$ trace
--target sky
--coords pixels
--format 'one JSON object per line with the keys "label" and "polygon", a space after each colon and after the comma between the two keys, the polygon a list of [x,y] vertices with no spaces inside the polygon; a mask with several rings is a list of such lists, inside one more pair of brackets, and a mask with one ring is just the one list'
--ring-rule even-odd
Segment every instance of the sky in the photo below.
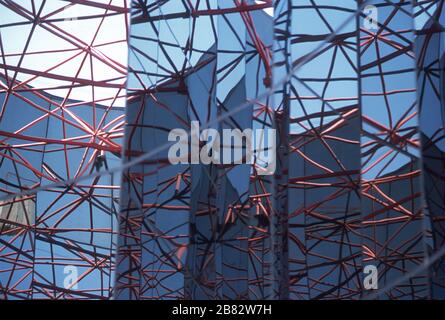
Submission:
{"label": "sky", "polygon": [[[125,18],[124,14],[110,16],[101,23],[101,19],[93,17],[104,13],[106,9],[53,0],[45,2],[41,17],[46,17],[47,22],[35,28],[26,51],[28,55],[21,61],[21,67],[40,72],[48,71],[53,74],[74,77],[79,71],[78,78],[91,80],[93,71],[95,81],[115,79],[109,83],[120,84],[125,82],[125,68],[127,64],[127,54]],[[13,66],[18,65],[27,40],[32,27],[31,23],[20,16],[12,11],[3,8],[0,12],[0,23],[6,63]],[[67,96],[69,89],[54,89],[62,85],[70,85],[70,81],[64,81],[46,76],[35,77],[25,72],[21,72],[16,76],[19,81],[31,80],[27,84],[37,88],[45,88],[48,93],[58,96]],[[88,85],[70,89],[69,99],[87,101],[92,101],[94,93],[95,100],[108,99],[115,96],[118,89],[97,85],[93,88]],[[20,1],[21,5],[32,11],[31,1]],[[110,4],[122,7],[125,0],[113,0]],[[93,56],[81,51],[88,46],[92,46]],[[126,99],[120,98],[114,105],[123,107]],[[33,1],[37,9],[41,6],[42,0]],[[94,1],[109,4],[109,0]],[[71,61],[63,62],[67,57],[71,57]],[[87,58],[81,67],[85,55]],[[100,61],[98,57],[102,58],[106,63]]]}

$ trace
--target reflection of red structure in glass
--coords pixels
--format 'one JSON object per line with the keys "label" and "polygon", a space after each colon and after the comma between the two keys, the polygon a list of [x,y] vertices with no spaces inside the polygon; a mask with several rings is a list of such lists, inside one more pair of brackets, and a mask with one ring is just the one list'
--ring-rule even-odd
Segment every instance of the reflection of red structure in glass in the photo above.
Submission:
{"label": "reflection of red structure in glass", "polygon": [[[360,10],[365,1],[345,0],[339,5],[318,1],[244,1],[240,0],[172,1],[133,1],[128,67],[126,122],[120,98],[124,98],[125,62],[112,56],[111,46],[125,43],[127,30],[125,1],[79,3],[75,1],[49,9],[10,3],[0,10],[15,18],[0,25],[0,81],[1,124],[0,193],[0,294],[5,298],[109,298],[112,290],[117,299],[356,299],[375,296],[363,287],[365,265],[377,266],[381,299],[443,298],[445,287],[443,253],[444,226],[443,141],[443,57],[440,44],[443,1],[404,2],[368,1],[378,10],[376,31],[365,28],[366,13]],[[278,165],[274,176],[258,176],[261,165],[169,165],[166,149],[153,152],[166,144],[169,130],[188,127],[195,119],[216,129],[274,128],[278,130]],[[79,38],[59,12],[78,6],[91,10],[76,21],[96,21],[89,43]],[[34,52],[28,48],[37,31],[41,29],[70,44],[68,49]],[[6,29],[27,25],[19,51],[5,50]],[[123,178],[106,173],[62,187],[40,188],[52,183],[83,177],[124,165]],[[112,19],[118,19],[124,35],[97,41]],[[50,61],[52,54],[64,56],[50,66],[22,66],[39,55]],[[75,265],[79,270],[76,283],[64,288],[64,267]],[[262,10],[274,6],[273,18]],[[426,268],[427,257],[435,260]]]}

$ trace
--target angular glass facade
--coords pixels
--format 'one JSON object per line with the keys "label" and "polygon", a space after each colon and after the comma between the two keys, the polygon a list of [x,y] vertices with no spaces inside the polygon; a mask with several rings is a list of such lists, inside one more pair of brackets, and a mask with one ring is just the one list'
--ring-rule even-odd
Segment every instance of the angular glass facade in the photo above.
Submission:
{"label": "angular glass facade", "polygon": [[[51,1],[0,4],[0,141],[0,297],[6,299],[46,298],[51,299],[292,299],[445,299],[445,232],[443,115],[444,75],[442,1],[332,0],[246,0],[92,1]],[[274,132],[276,136],[258,136],[263,143],[249,163],[249,138],[241,134],[249,132]],[[177,142],[171,132],[184,132],[186,137],[177,150],[186,152],[178,163],[172,162],[172,148]],[[238,151],[232,144],[238,136],[243,142]],[[224,132],[238,132],[225,141]],[[227,151],[232,161],[223,161]]]}

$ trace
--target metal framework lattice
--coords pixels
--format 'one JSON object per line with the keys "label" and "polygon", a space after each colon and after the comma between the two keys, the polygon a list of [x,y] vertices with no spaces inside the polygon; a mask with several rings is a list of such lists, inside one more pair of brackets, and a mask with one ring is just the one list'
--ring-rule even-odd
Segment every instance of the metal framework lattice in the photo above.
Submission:
{"label": "metal framework lattice", "polygon": [[[128,2],[124,1],[33,1],[0,1],[0,151],[0,193],[2,197],[0,220],[0,297],[4,299],[72,299],[103,299],[111,296],[116,216],[118,212],[119,176],[107,175],[85,179],[81,182],[32,192],[41,186],[84,177],[112,166],[120,166],[121,144],[125,114],[121,101],[125,98]],[[77,268],[76,276],[68,285],[64,281],[71,271],[71,267]],[[109,37],[114,24],[120,28]]]}
{"label": "metal framework lattice", "polygon": [[[445,182],[444,101],[443,0],[410,1],[406,0],[265,0],[143,0],[125,1],[31,1],[25,6],[19,1],[0,0],[0,149],[0,293],[2,298],[54,298],[181,299],[444,299]],[[200,147],[192,144],[188,164],[171,164],[168,159],[168,132],[180,128],[199,138],[192,121],[221,132],[225,129],[277,129],[275,174],[262,176],[266,163],[242,164],[194,163]],[[377,266],[380,292],[364,288],[365,266]],[[79,270],[77,277],[66,287],[64,270],[72,265]],[[119,52],[128,41],[128,68]],[[75,17],[70,10],[81,8]]]}

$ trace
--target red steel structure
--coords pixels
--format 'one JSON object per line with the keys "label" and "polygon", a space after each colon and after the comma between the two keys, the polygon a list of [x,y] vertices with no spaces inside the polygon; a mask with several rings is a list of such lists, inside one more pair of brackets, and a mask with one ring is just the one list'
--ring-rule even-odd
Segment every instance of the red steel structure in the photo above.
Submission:
{"label": "red steel structure", "polygon": [[[84,177],[112,166],[119,166],[125,113],[121,100],[125,99],[128,2],[124,1],[0,1],[0,139],[1,143],[0,172],[1,215],[0,220],[0,298],[5,299],[102,299],[111,297],[116,215],[118,211],[119,177],[107,175],[63,185],[65,181]],[[62,182],[62,186],[36,191],[40,186]],[[64,283],[75,267],[76,272],[70,282]]]}
{"label": "red steel structure", "polygon": [[[130,15],[125,1],[60,1],[59,7],[48,9],[45,2],[25,6],[16,1],[0,0],[0,16],[7,10],[13,18],[0,23],[0,68],[1,136],[0,293],[4,299],[51,298],[179,299],[443,299],[445,295],[443,248],[444,235],[443,132],[443,57],[441,44],[443,0],[407,1],[373,1],[273,0],[174,0],[132,1]],[[194,164],[172,165],[168,160],[168,132],[179,127],[194,135],[191,120],[214,129],[277,129],[275,174],[260,175],[266,164],[259,160],[252,165]],[[36,51],[29,49],[38,29],[69,43],[69,48]],[[126,65],[113,56],[112,46],[124,43],[128,35],[129,56],[127,94],[125,90]],[[28,27],[18,50],[8,49],[5,38],[9,29]],[[125,36],[98,41],[103,27],[118,20]],[[69,23],[92,20],[97,24],[92,37],[74,33]],[[377,267],[379,291],[367,290],[364,270],[368,265]],[[79,6],[89,9],[85,16],[57,16]],[[64,273],[70,265],[79,269],[76,277],[66,286]],[[36,56],[49,61],[51,65],[28,65]],[[117,105],[120,97],[127,97],[126,110]],[[122,167],[122,181],[112,170]],[[78,68],[57,69],[70,63]],[[64,58],[52,61],[51,54]],[[52,80],[43,85],[39,78]],[[273,9],[272,17],[263,11]]]}

